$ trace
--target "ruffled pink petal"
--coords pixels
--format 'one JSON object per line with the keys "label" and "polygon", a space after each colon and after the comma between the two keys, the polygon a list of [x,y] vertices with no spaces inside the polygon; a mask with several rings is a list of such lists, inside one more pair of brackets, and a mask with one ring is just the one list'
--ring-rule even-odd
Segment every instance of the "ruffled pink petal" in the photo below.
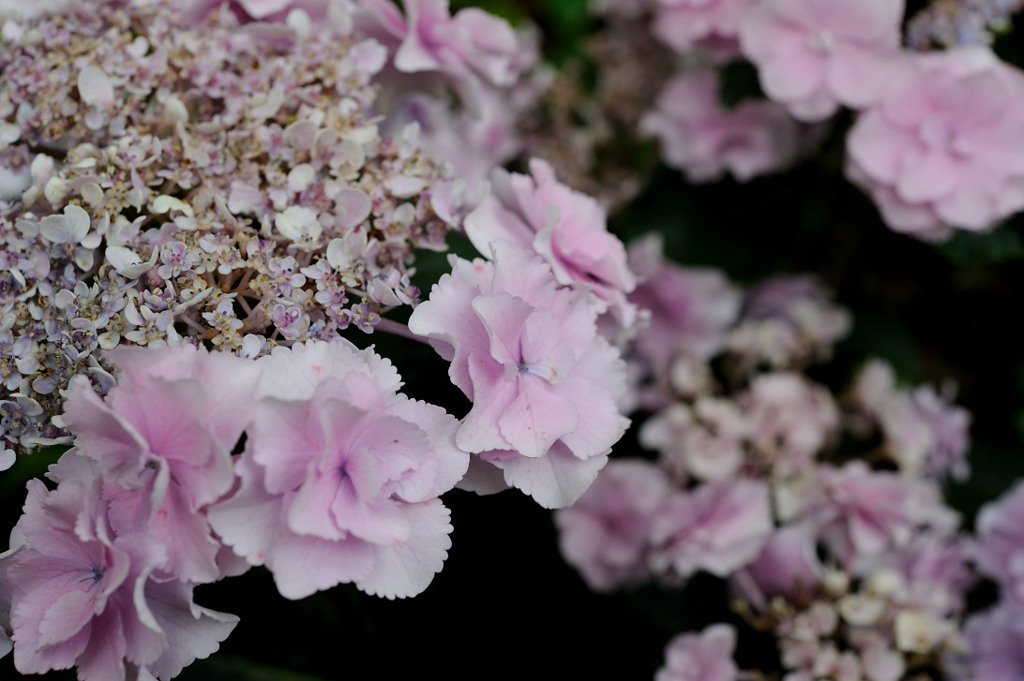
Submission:
{"label": "ruffled pink petal", "polygon": [[218,650],[220,643],[227,638],[238,622],[238,617],[196,606],[192,601],[192,587],[180,582],[164,582],[148,581],[145,592],[146,600],[167,641],[166,651],[148,665],[151,672],[160,679],[169,679],[178,675],[183,668],[197,659],[204,659]]}
{"label": "ruffled pink petal", "polygon": [[580,418],[577,408],[566,395],[543,379],[530,375],[523,375],[518,380],[518,394],[501,416],[498,424],[501,434],[513,449],[530,458],[542,457],[558,439],[576,430],[579,426]]}
{"label": "ruffled pink petal", "polygon": [[960,176],[954,162],[944,150],[930,149],[922,155],[908,154],[903,165],[903,170],[895,185],[895,190],[900,198],[910,203],[919,203],[937,200],[954,190]]}
{"label": "ruffled pink petal", "polygon": [[490,341],[489,346],[491,357],[499,363],[514,366],[519,363],[521,356],[519,344],[524,325],[534,310],[533,306],[504,292],[499,291],[492,294],[475,298],[472,302],[472,308],[486,329]]}
{"label": "ruffled pink petal", "polygon": [[[109,608],[93,620],[90,630],[89,645],[77,659],[77,673],[79,681],[123,681],[125,677],[124,658],[127,650],[127,646],[123,632],[124,623],[117,608]],[[18,646],[16,644],[15,651],[17,665]]]}
{"label": "ruffled pink petal", "polygon": [[873,179],[888,182],[895,182],[897,177],[903,166],[902,160],[906,150],[905,135],[890,125],[876,111],[868,111],[860,116],[847,137],[847,153],[857,163],[861,170]]}
{"label": "ruffled pink petal", "polygon": [[617,405],[609,392],[588,379],[570,379],[559,386],[562,393],[572,402],[579,413],[587,415],[587,427],[576,429],[560,438],[578,458],[584,459],[591,456],[607,454],[615,443],[623,436],[631,421],[621,415]]}
{"label": "ruffled pink petal", "polygon": [[72,590],[61,594],[44,612],[38,624],[38,645],[45,647],[67,641],[80,632],[93,619],[96,596],[91,590]]}
{"label": "ruffled pink petal", "polygon": [[473,407],[464,419],[456,435],[456,443],[459,448],[470,453],[509,449],[510,445],[499,432],[498,421],[517,396],[517,384],[513,381],[505,381],[505,368],[495,363],[487,357],[483,358],[472,354],[469,359],[469,373],[477,388]]}
{"label": "ruffled pink petal", "polygon": [[326,475],[312,474],[310,479],[303,484],[289,505],[286,516],[289,530],[298,534],[313,536],[331,540],[342,540],[348,535],[337,526],[330,508],[340,493],[339,488],[344,484],[347,488],[351,487],[351,480],[342,481],[340,475]]}
{"label": "ruffled pink petal", "polygon": [[853,108],[863,108],[875,102],[885,90],[888,83],[893,78],[894,64],[901,56],[896,50],[882,52],[853,45],[839,45],[828,61],[825,76],[827,86],[832,94],[842,103]]}
{"label": "ruffled pink petal", "polygon": [[[534,232],[514,213],[502,205],[493,194],[483,200],[480,205],[467,216],[464,222],[465,232],[479,253],[490,253],[490,244],[497,240],[506,240],[526,247],[531,243]],[[495,181],[501,181],[500,175]]]}
{"label": "ruffled pink petal", "polygon": [[403,514],[404,505],[400,507],[386,500],[375,503],[369,503],[360,498],[351,484],[351,480],[344,480],[338,488],[338,492],[332,502],[331,510],[334,521],[338,527],[367,542],[382,545],[397,544],[407,539],[410,528]]}
{"label": "ruffled pink petal", "polygon": [[[294,402],[265,398],[256,405],[256,417],[249,436],[252,440],[253,459],[265,469],[265,484],[268,492],[278,494],[295,490],[305,482],[310,460],[326,451],[326,444],[323,421],[326,417],[320,409],[306,401]],[[331,419],[335,422],[356,423],[363,415],[363,411],[332,399]]]}
{"label": "ruffled pink petal", "polygon": [[414,400],[404,400],[388,407],[388,414],[394,415],[409,423],[415,423],[425,434],[436,455],[417,465],[416,473],[403,475],[396,484],[395,492],[403,501],[414,503],[428,500],[450,489],[467,473],[470,456],[455,445],[455,435],[459,427],[459,421],[438,406]]}
{"label": "ruffled pink petal", "polygon": [[207,512],[208,521],[224,543],[231,547],[236,554],[245,557],[251,565],[263,565],[271,548],[276,540],[283,504],[282,497],[269,494],[262,485],[260,469],[244,453],[238,463],[238,471],[242,481],[240,488],[229,498],[210,507]]}
{"label": "ruffled pink petal", "polygon": [[575,503],[592,483],[607,462],[607,456],[598,456],[583,460],[576,458],[565,445],[557,444],[544,456],[536,459],[522,457],[493,461],[494,465],[502,469],[506,483],[533,497],[544,509],[564,508]]}
{"label": "ruffled pink petal", "polygon": [[366,593],[391,599],[415,596],[423,591],[442,568],[451,545],[450,534],[453,528],[450,523],[450,512],[437,498],[429,501],[404,507],[403,514],[411,529],[407,538],[399,544],[376,547],[374,568],[368,576],[356,582],[356,586]]}
{"label": "ruffled pink petal", "polygon": [[295,535],[289,532],[282,532],[268,557],[267,565],[274,575],[275,583],[282,596],[293,600],[300,599],[343,582],[353,582],[366,578],[373,568],[375,560],[374,547],[369,544],[355,538],[339,542],[325,540],[315,537]]}
{"label": "ruffled pink petal", "polygon": [[148,524],[149,531],[163,542],[168,552],[168,561],[166,568],[180,580],[198,583],[213,582],[220,578],[220,571],[216,563],[216,557],[220,544],[213,538],[205,515],[197,512],[187,498],[187,490],[172,481],[164,501],[153,513]]}

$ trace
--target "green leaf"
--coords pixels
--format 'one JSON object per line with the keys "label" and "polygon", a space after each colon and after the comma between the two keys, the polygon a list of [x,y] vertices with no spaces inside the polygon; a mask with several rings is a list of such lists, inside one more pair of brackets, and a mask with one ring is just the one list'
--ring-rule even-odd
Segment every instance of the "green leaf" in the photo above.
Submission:
{"label": "green leaf", "polygon": [[952,238],[938,246],[939,251],[953,263],[991,263],[1024,258],[1024,242],[1018,232],[1008,227],[997,227],[993,231],[985,233],[975,233],[963,231],[957,231]]}

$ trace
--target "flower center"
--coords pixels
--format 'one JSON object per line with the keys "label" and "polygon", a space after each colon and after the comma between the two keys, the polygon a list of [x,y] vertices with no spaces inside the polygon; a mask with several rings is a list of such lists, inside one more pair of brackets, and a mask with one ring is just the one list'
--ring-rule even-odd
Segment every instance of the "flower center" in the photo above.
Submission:
{"label": "flower center", "polygon": [[810,48],[815,51],[825,53],[831,53],[835,48],[837,43],[832,33],[826,28],[815,33],[808,37],[807,43]]}

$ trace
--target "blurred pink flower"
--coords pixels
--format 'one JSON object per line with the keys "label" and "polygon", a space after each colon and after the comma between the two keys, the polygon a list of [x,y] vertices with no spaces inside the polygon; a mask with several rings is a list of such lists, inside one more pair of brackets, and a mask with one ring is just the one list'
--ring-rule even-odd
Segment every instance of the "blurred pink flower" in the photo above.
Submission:
{"label": "blurred pink flower", "polygon": [[1000,61],[987,48],[965,48],[918,56],[908,62],[882,99],[861,114],[847,139],[848,176],[872,196],[890,228],[930,240],[947,238],[955,227],[978,231],[986,228],[1024,207],[1024,73]]}
{"label": "blurred pink flower", "polygon": [[660,462],[669,470],[673,480],[680,483],[692,477],[702,481],[724,480],[734,477],[745,463],[745,440],[749,433],[750,425],[732,400],[702,396],[692,405],[682,402],[671,404],[645,421],[639,432],[639,440],[642,446],[660,451]]}
{"label": "blurred pink flower", "polygon": [[657,100],[656,107],[641,120],[641,132],[658,138],[666,164],[683,171],[691,182],[708,182],[718,180],[727,172],[740,181],[747,181],[758,175],[780,170],[793,161],[798,153],[802,126],[789,115],[783,106],[773,102],[747,100],[731,109],[724,109],[719,100],[718,74],[712,69],[693,69],[677,74],[665,87]]}
{"label": "blurred pink flower", "polygon": [[817,121],[829,117],[841,103],[858,109],[869,104],[878,96],[893,69],[893,62],[899,55],[900,29],[904,8],[904,0],[773,0],[752,5],[742,18],[739,31],[742,51],[758,68],[762,88],[772,100],[786,104],[795,117],[808,121]]}
{"label": "blurred pink flower", "polygon": [[679,53],[685,54],[700,46],[701,42],[709,38],[713,39],[734,38],[737,34],[740,20],[743,14],[748,11],[752,0],[657,0],[655,13],[651,23],[651,30],[654,35]]}
{"label": "blurred pink flower", "polygon": [[1024,677],[1024,610],[1001,601],[993,608],[973,615],[966,620],[963,629],[963,637],[970,651],[948,659],[945,665],[954,681],[1018,681]]}
{"label": "blurred pink flower", "polygon": [[748,564],[756,558],[773,530],[768,485],[760,480],[738,479],[701,485],[692,491],[676,493],[666,501],[651,527],[651,541],[654,546],[651,565],[656,572],[669,572],[680,578],[687,578],[700,569],[724,577]]}
{"label": "blurred pink flower", "polygon": [[667,406],[666,396],[673,393],[668,384],[672,365],[680,358],[691,358],[695,364],[701,365],[722,349],[725,343],[727,329],[736,321],[741,306],[741,293],[718,269],[681,267],[663,258],[661,236],[650,235],[630,243],[628,255],[631,270],[637,274],[640,283],[629,298],[638,308],[647,312],[648,324],[632,343],[634,354],[630,366],[642,366],[645,377],[654,380],[655,387],[632,397],[652,408]]}
{"label": "blurred pink flower", "polygon": [[736,630],[730,625],[721,623],[709,626],[700,633],[682,634],[675,636],[666,647],[665,658],[665,665],[656,672],[654,681],[735,681],[741,677],[732,657],[736,644]]}
{"label": "blurred pink flower", "polygon": [[471,74],[498,86],[511,86],[522,72],[532,64],[534,55],[507,21],[475,7],[467,7],[451,15],[448,0],[402,0],[405,16],[388,0],[362,0],[361,9],[376,18],[380,28],[393,41],[399,43],[393,64],[401,72],[443,71],[457,78]]}
{"label": "blurred pink flower", "polygon": [[1003,589],[1004,598],[1024,611],[1024,482],[1018,482],[1014,487],[997,500],[987,504],[981,509],[976,524],[977,539],[976,558],[979,571],[995,579]]}
{"label": "blurred pink flower", "polygon": [[732,578],[737,590],[756,607],[762,610],[766,609],[772,597],[779,595],[795,603],[815,590],[822,576],[823,566],[816,552],[817,537],[813,527],[807,523],[797,523],[783,526],[774,531],[755,560]]}
{"label": "blurred pink flower", "polygon": [[841,467],[819,466],[812,476],[792,482],[778,490],[776,500],[779,515],[783,521],[793,520],[810,522],[818,528],[819,537],[846,568],[886,552],[908,546],[917,532],[929,527],[944,537],[957,530],[959,515],[943,504],[942,493],[932,480],[906,478],[891,471],[872,471],[862,460],[854,460]]}
{"label": "blurred pink flower", "polygon": [[749,440],[758,454],[771,469],[773,477],[783,478],[799,474],[813,464],[818,455],[836,440],[839,427],[839,413],[829,391],[809,381],[802,375],[785,371],[758,375],[751,383],[749,390],[739,398],[744,420],[749,426]]}
{"label": "blurred pink flower", "polygon": [[611,460],[587,491],[573,506],[555,512],[555,523],[559,530],[559,545],[564,559],[577,569],[592,590],[603,592],[638,583],[652,575],[648,563],[650,524],[671,492],[670,482],[661,468],[642,459]]}

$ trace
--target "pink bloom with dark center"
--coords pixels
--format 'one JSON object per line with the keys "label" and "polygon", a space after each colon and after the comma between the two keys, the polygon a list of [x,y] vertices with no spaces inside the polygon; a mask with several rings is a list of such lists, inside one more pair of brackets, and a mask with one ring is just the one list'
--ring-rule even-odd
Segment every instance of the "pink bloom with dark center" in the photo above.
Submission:
{"label": "pink bloom with dark center", "polygon": [[238,492],[209,509],[210,523],[228,546],[252,564],[270,568],[281,594],[295,600],[343,582],[354,582],[362,591],[391,598],[413,596],[423,591],[442,566],[450,546],[450,514],[437,497],[452,488],[467,470],[468,455],[454,447],[455,419],[436,406],[409,399],[397,391],[402,383],[390,363],[369,350],[359,351],[345,341],[315,342],[279,349],[259,361],[264,375],[252,407],[254,418],[237,470],[242,482]]}
{"label": "pink bloom with dark center", "polygon": [[871,195],[890,228],[934,241],[948,237],[954,227],[981,231],[1024,207],[1024,73],[1004,63],[986,48],[966,48],[914,57],[900,72],[899,76],[879,101],[862,113],[848,137],[848,175]]}
{"label": "pink bloom with dark center", "polygon": [[568,507],[587,489],[605,463],[611,447],[624,433],[629,421],[620,415],[616,402],[625,390],[625,366],[616,349],[597,333],[595,309],[586,293],[558,285],[550,266],[533,253],[507,242],[493,244],[494,261],[452,259],[453,270],[433,286],[429,300],[417,306],[409,320],[410,331],[432,339],[435,348],[450,362],[449,376],[474,403],[457,433],[458,446],[477,455],[502,470],[506,482],[533,496],[543,507]]}
{"label": "pink bloom with dark center", "polygon": [[201,583],[214,581],[222,576],[215,559],[220,545],[212,534],[201,510],[231,490],[235,480],[230,454],[251,416],[251,397],[260,375],[255,363],[226,353],[212,353],[186,345],[158,349],[120,348],[109,355],[124,373],[120,382],[102,400],[82,377],[73,381],[65,405],[64,422],[75,434],[80,453],[94,460],[110,488],[107,493],[118,532],[149,531],[168,547],[166,571],[182,581]]}
{"label": "pink bloom with dark center", "polygon": [[739,32],[742,51],[758,68],[762,88],[771,99],[787,105],[794,116],[806,121],[818,121],[828,117],[842,104],[857,108],[868,105],[878,97],[893,69],[893,62],[899,56],[900,29],[904,8],[903,0],[774,0],[753,4],[741,20]]}
{"label": "pink bloom with dark center", "polygon": [[97,467],[72,450],[58,465],[76,472],[51,492],[38,480],[30,481],[25,510],[15,534],[23,542],[0,561],[0,572],[4,571],[11,590],[11,624],[13,631],[15,665],[21,673],[38,673],[77,666],[80,681],[122,681],[142,668],[163,681],[172,678],[197,657],[203,658],[215,651],[237,623],[237,618],[200,608],[192,603],[192,586],[173,581],[155,580],[151,576],[166,562],[166,548],[152,535],[145,533],[116,534],[107,518]]}

